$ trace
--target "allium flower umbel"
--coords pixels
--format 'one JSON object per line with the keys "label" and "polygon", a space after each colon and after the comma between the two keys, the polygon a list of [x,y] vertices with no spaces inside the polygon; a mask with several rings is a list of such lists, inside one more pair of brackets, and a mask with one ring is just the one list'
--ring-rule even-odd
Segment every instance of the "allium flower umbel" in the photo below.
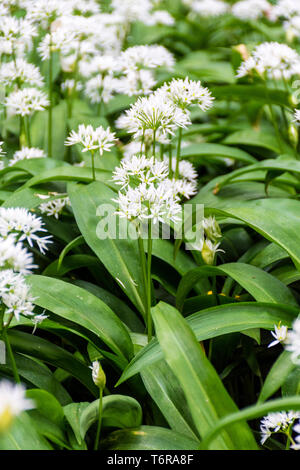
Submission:
{"label": "allium flower umbel", "polygon": [[195,104],[199,106],[202,111],[206,111],[212,107],[213,102],[213,98],[209,90],[201,85],[201,81],[195,81],[191,80],[187,77],[185,80],[179,79],[174,79],[169,83],[164,85],[158,90],[158,94],[165,94],[166,98],[175,104],[175,105],[184,110],[190,106]]}
{"label": "allium flower umbel", "polygon": [[12,423],[15,416],[17,416],[24,411],[31,409],[35,407],[33,401],[26,398],[25,394],[26,390],[25,387],[19,384],[13,384],[8,381],[4,380],[0,382],[0,434],[8,430]]}
{"label": "allium flower umbel", "polygon": [[47,246],[51,241],[51,236],[42,237],[40,232],[46,232],[42,219],[32,214],[26,208],[6,208],[0,207],[0,236],[4,238],[8,237],[9,235],[13,235],[17,241],[27,241],[31,248],[35,242],[42,253],[43,253],[47,250]]}
{"label": "allium flower umbel", "polygon": [[260,431],[261,429],[261,444],[264,444],[269,437],[274,433],[281,432],[286,433],[291,425],[293,424],[295,420],[300,418],[300,412],[288,411],[290,412],[275,412],[269,414],[261,420]]}
{"label": "allium flower umbel", "polygon": [[3,308],[4,306],[4,311],[5,315],[13,315],[18,322],[20,319],[20,315],[27,316],[34,316],[34,303],[35,299],[31,296],[29,287],[26,283],[25,279],[22,274],[13,272],[13,270],[9,269],[0,271],[0,301]]}
{"label": "allium flower umbel", "polygon": [[49,106],[49,102],[47,98],[46,94],[35,88],[23,88],[25,89],[15,91],[10,94],[5,100],[5,104],[11,114],[21,115],[22,116],[31,115],[37,111],[42,111]]}
{"label": "allium flower umbel", "polygon": [[120,217],[125,218],[131,221],[135,220],[139,222],[150,220],[155,224],[158,222],[178,221],[178,215],[181,211],[181,207],[179,203],[180,199],[178,195],[174,193],[174,187],[172,183],[168,178],[168,165],[164,162],[157,161],[152,157],[148,159],[146,156],[133,156],[131,159],[121,162],[121,165],[115,171],[113,175],[113,179],[115,183],[121,186],[119,193],[118,199],[114,200],[119,206],[117,213]]}
{"label": "allium flower umbel", "polygon": [[283,324],[282,326],[280,321],[278,325],[274,325],[274,332],[271,332],[272,336],[276,339],[268,345],[269,348],[274,346],[280,343],[284,343],[286,341],[288,333],[288,327],[284,325]]}
{"label": "allium flower umbel", "polygon": [[298,365],[300,364],[300,317],[294,321],[292,330],[289,331],[287,336],[286,343],[286,349],[291,352],[291,357],[293,362]]}
{"label": "allium flower umbel", "polygon": [[166,99],[165,100],[160,96],[153,94],[146,98],[139,98],[135,104],[128,110],[127,110],[123,119],[123,124],[126,128],[128,132],[134,134],[135,137],[140,137],[148,130],[166,135],[174,135],[177,128],[186,128],[191,122],[188,114]]}
{"label": "allium flower umbel", "polygon": [[80,124],[76,133],[73,129],[70,135],[65,142],[65,145],[69,146],[73,145],[80,144],[82,148],[82,152],[93,151],[99,150],[100,155],[103,155],[103,151],[110,151],[113,144],[116,139],[115,137],[115,133],[111,132],[109,127],[106,130],[101,126],[95,129],[90,125],[85,126],[84,124]]}
{"label": "allium flower umbel", "polygon": [[300,69],[300,57],[297,52],[285,44],[281,44],[276,42],[266,42],[256,47],[251,55],[246,61],[242,63],[237,72],[237,78],[243,77],[255,71],[264,78],[268,77],[276,80],[284,78],[285,79],[289,79],[294,75],[299,73]]}

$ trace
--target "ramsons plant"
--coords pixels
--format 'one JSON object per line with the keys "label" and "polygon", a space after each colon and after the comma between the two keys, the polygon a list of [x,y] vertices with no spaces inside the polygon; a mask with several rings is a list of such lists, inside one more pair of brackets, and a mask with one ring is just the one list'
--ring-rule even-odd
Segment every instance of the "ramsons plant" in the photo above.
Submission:
{"label": "ramsons plant", "polygon": [[300,450],[300,307],[299,97],[300,69],[300,8],[294,0],[229,0],[3,0],[0,9],[0,450]]}

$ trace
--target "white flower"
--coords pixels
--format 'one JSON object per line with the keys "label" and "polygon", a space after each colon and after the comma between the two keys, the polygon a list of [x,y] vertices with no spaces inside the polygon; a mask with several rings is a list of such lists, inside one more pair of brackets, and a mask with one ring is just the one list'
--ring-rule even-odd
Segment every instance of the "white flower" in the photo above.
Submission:
{"label": "white flower", "polygon": [[274,346],[280,343],[282,343],[286,341],[288,333],[288,327],[284,325],[283,324],[282,326],[280,321],[279,324],[274,326],[275,331],[271,333],[275,340],[271,342],[268,346],[269,348]]}
{"label": "white flower", "polygon": [[224,14],[229,10],[229,6],[224,1],[218,0],[197,0],[199,1],[194,1],[191,5],[191,10],[196,13],[200,15],[205,17],[212,16],[219,16]]}
{"label": "white flower", "polygon": [[38,233],[47,231],[43,227],[42,219],[32,214],[24,208],[6,208],[0,207],[0,236],[4,238],[11,234],[16,234],[18,241],[28,240],[27,241],[31,247],[36,243],[43,254],[47,249],[47,244],[52,242],[50,241],[51,236],[41,237]]}
{"label": "white flower", "polygon": [[2,157],[6,154],[3,149],[2,146],[3,146],[3,142],[0,141],[0,157]]}
{"label": "white flower", "polygon": [[109,76],[103,76],[99,74],[87,81],[85,87],[85,93],[90,99],[92,103],[98,103],[102,102],[107,103],[113,96],[115,89],[115,81]]}
{"label": "white flower", "polygon": [[5,269],[11,269],[15,272],[19,272],[25,275],[31,273],[33,269],[39,267],[33,263],[33,255],[27,251],[27,249],[23,247],[22,243],[15,243],[15,240],[13,236],[9,236],[7,239],[0,238],[0,268]]}
{"label": "white flower", "polygon": [[50,104],[45,94],[39,90],[35,88],[23,88],[25,89],[15,91],[10,94],[5,100],[5,104],[11,114],[22,115],[20,116],[32,115],[36,111],[43,111]]}
{"label": "white flower", "polygon": [[127,49],[121,54],[120,59],[120,63],[122,67],[125,71],[138,70],[144,68],[155,68],[163,66],[165,67],[172,68],[174,64],[174,58],[172,54],[164,47],[159,45],[142,45],[140,46],[134,46]]}
{"label": "white flower", "polygon": [[34,402],[31,400],[26,398],[25,394],[26,390],[24,386],[20,384],[13,384],[10,382],[3,379],[0,383],[0,433],[5,431],[9,428],[13,421],[14,417],[19,415],[24,411],[31,409],[35,407]]}
{"label": "white flower", "polygon": [[15,273],[11,270],[2,270],[0,273],[0,295],[1,301],[5,308],[5,314],[8,315],[13,314],[18,322],[20,318],[20,315],[29,316],[33,316],[34,304],[35,299],[31,297],[29,287],[26,283],[23,275],[19,273]]}
{"label": "white flower", "polygon": [[47,215],[48,216],[53,216],[57,219],[58,219],[63,210],[66,206],[66,205],[70,205],[70,201],[68,197],[63,197],[40,204],[39,208],[42,213]]}
{"label": "white flower", "polygon": [[46,155],[42,149],[34,148],[23,147],[21,150],[15,152],[12,159],[11,158],[7,166],[12,166],[19,161],[27,159],[40,158],[44,158],[47,156]]}
{"label": "white flower", "polygon": [[293,121],[296,122],[300,122],[300,110],[295,110],[294,117]]}
{"label": "white flower", "polygon": [[295,443],[291,445],[291,448],[294,450],[300,450],[300,424],[298,424],[294,426],[293,431],[298,434],[294,439]]}
{"label": "white flower", "polygon": [[26,18],[17,18],[13,16],[0,16],[0,53],[11,54],[24,54],[25,51],[30,49],[32,42],[32,37],[36,36],[37,32],[35,28],[31,22]]}
{"label": "white flower", "polygon": [[12,61],[2,64],[0,70],[0,82],[6,85],[11,85],[16,81],[19,85],[28,84],[32,86],[43,87],[44,82],[39,69],[34,65],[28,62],[22,58],[17,58],[16,61]]}
{"label": "white flower", "polygon": [[149,129],[156,132],[159,132],[164,135],[174,135],[175,131],[178,127],[186,128],[191,123],[188,114],[167,100],[164,101],[161,96],[154,94],[146,98],[139,98],[135,104],[131,106],[131,108],[125,112],[125,116],[123,119],[124,126],[128,132],[133,133],[135,137],[142,136],[145,131]]}
{"label": "white flower", "polygon": [[286,340],[286,350],[290,351],[291,353],[291,358],[294,363],[299,365],[300,363],[300,318],[299,318],[294,321],[292,330],[289,330]]}
{"label": "white flower", "polygon": [[48,60],[50,56],[50,52],[60,51],[64,54],[69,52],[72,45],[75,39],[75,34],[73,34],[69,31],[64,30],[60,29],[58,30],[47,34],[41,42],[38,47],[38,51],[43,61]]}
{"label": "white flower", "polygon": [[300,412],[288,411],[290,412],[280,412],[270,413],[265,417],[261,421],[260,427],[261,433],[261,444],[264,444],[269,437],[274,433],[282,431],[286,431],[289,427],[289,426],[293,424],[295,420],[300,418]]}
{"label": "white flower", "polygon": [[232,14],[238,18],[245,20],[255,20],[267,14],[271,13],[272,5],[266,0],[242,0],[235,3],[232,7]]}
{"label": "white flower", "polygon": [[125,76],[115,81],[115,87],[117,91],[122,94],[127,94],[128,96],[141,95],[148,95],[156,84],[153,74],[150,70],[132,70],[127,72]]}
{"label": "white flower", "polygon": [[269,77],[277,80],[283,78],[288,79],[299,72],[300,68],[300,57],[298,53],[287,45],[274,42],[266,42],[256,47],[253,52],[251,57],[241,64],[241,65],[237,72],[237,77],[242,77],[254,70],[261,75],[265,74]]}
{"label": "white flower", "polygon": [[215,242],[220,238],[222,237],[221,231],[219,225],[214,216],[209,216],[208,218],[204,218],[203,222],[202,223],[204,230],[205,234],[208,238],[214,242]]}
{"label": "white flower", "polygon": [[34,334],[39,324],[41,324],[46,318],[50,317],[44,314],[45,310],[42,314],[36,315],[32,318],[32,323],[33,321],[34,327],[32,333],[33,334]]}
{"label": "white flower", "polygon": [[34,22],[41,23],[42,27],[46,29],[54,20],[63,15],[67,15],[71,13],[72,9],[72,5],[68,2],[59,0],[40,0],[29,2],[27,6],[27,16],[30,20]]}
{"label": "white flower", "polygon": [[300,4],[294,0],[278,0],[277,4],[272,8],[270,17],[274,21],[281,17],[287,18],[287,19],[292,17],[295,16],[299,16],[300,14]]}
{"label": "white flower", "polygon": [[113,143],[116,139],[115,134],[110,131],[110,128],[105,129],[101,126],[95,129],[90,125],[86,126],[82,124],[83,125],[79,125],[78,132],[72,131],[70,135],[64,144],[68,146],[72,145],[81,144],[82,148],[82,152],[92,151],[99,150],[101,156],[104,151],[110,151],[110,149],[113,145]]}
{"label": "white flower", "polygon": [[200,81],[195,81],[191,80],[187,77],[185,80],[179,79],[174,79],[168,84],[163,85],[163,86],[155,92],[159,96],[165,96],[165,98],[169,100],[182,109],[187,109],[190,105],[197,104],[202,111],[206,111],[212,107],[213,101],[214,98],[211,95],[210,91],[202,86]]}
{"label": "white flower", "polygon": [[115,183],[121,185],[118,197],[115,201],[119,207],[116,213],[122,218],[126,218],[130,220],[146,221],[151,219],[154,225],[158,222],[178,221],[178,215],[181,211],[178,193],[175,192],[173,183],[168,178],[168,165],[164,162],[157,161],[152,157],[148,159],[145,155],[134,156],[130,159],[122,161],[120,167],[116,168],[113,174],[113,179]]}
{"label": "white flower", "polygon": [[104,372],[99,361],[93,361],[92,366],[90,366],[90,369],[92,369],[92,379],[96,386],[103,390],[105,388],[106,382],[106,377]]}

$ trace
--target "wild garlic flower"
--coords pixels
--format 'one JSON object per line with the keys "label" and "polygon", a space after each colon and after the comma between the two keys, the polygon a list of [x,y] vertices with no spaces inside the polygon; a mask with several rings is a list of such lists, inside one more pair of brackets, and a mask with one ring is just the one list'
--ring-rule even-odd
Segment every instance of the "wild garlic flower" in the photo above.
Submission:
{"label": "wild garlic flower", "polygon": [[19,85],[27,84],[33,86],[42,87],[44,84],[44,80],[40,72],[39,68],[23,59],[24,58],[17,58],[16,61],[12,61],[2,64],[0,68],[0,83],[11,86],[15,83]]}
{"label": "wild garlic flower", "polygon": [[287,412],[278,412],[270,413],[265,417],[261,421],[260,427],[261,437],[261,444],[263,445],[266,441],[273,433],[282,432],[286,432],[290,426],[294,423],[295,420],[300,418],[300,412],[291,411]]}
{"label": "wild garlic flower", "polygon": [[168,178],[168,165],[164,162],[157,161],[152,157],[148,159],[145,155],[141,156],[134,156],[129,160],[122,161],[120,167],[116,168],[113,174],[113,181],[117,184],[121,186],[118,197],[119,198],[113,201],[118,203],[119,207],[116,213],[122,218],[126,218],[131,221],[136,220],[139,222],[150,220],[155,224],[158,222],[178,221],[178,215],[181,211],[178,194],[174,194],[174,188],[171,182]]}
{"label": "wild garlic flower", "polygon": [[35,299],[31,296],[29,287],[26,283],[24,276],[19,273],[14,273],[13,270],[2,270],[0,273],[0,299],[5,309],[5,315],[14,315],[18,322],[20,319],[20,315],[29,316],[34,316],[34,303]]}
{"label": "wild garlic flower", "polygon": [[272,9],[272,5],[266,0],[241,0],[233,5],[231,11],[234,16],[242,20],[255,20],[262,17],[270,14]]}
{"label": "wild garlic flower", "polygon": [[68,79],[61,83],[61,90],[69,95],[72,95],[74,91],[80,91],[83,89],[83,85],[82,82],[78,81],[75,81],[74,79]]}
{"label": "wild garlic flower", "polygon": [[50,104],[46,95],[46,94],[35,88],[23,88],[25,89],[15,91],[10,94],[5,100],[5,104],[10,114],[20,115],[22,116],[31,115],[37,111],[44,111]]}
{"label": "wild garlic flower", "polygon": [[300,110],[295,110],[294,114],[294,118],[293,121],[296,122],[300,123]]}
{"label": "wild garlic flower", "polygon": [[72,8],[71,4],[67,1],[55,0],[39,0],[29,2],[27,8],[27,18],[33,22],[40,24],[45,29],[58,18],[59,18],[63,15],[67,15],[71,14]]}
{"label": "wild garlic flower", "polygon": [[34,334],[38,326],[39,325],[46,319],[50,316],[44,314],[45,310],[44,311],[42,314],[36,315],[32,318],[32,320],[34,327],[32,333],[33,334]]}
{"label": "wild garlic flower", "polygon": [[152,71],[148,70],[133,70],[127,72],[125,76],[119,79],[115,80],[115,87],[117,92],[121,94],[127,94],[128,96],[143,95],[147,95],[151,93],[153,89],[157,82],[154,77]]}
{"label": "wild garlic flower", "polygon": [[210,91],[202,86],[200,81],[195,81],[191,80],[187,77],[185,80],[181,79],[174,79],[169,83],[164,85],[154,93],[160,96],[165,95],[165,98],[173,103],[181,109],[186,110],[189,106],[194,105],[198,105],[202,111],[206,111],[212,107],[213,101],[214,98],[211,95]]}
{"label": "wild garlic flower", "polygon": [[31,247],[32,247],[35,242],[42,254],[48,249],[47,245],[51,242],[51,236],[42,237],[39,233],[48,231],[43,226],[42,219],[32,214],[26,208],[8,208],[0,207],[0,236],[4,238],[8,237],[10,235],[15,235],[17,241],[27,241]]}
{"label": "wild garlic flower", "polygon": [[101,12],[99,3],[95,0],[76,0],[71,2],[72,6],[73,4],[73,9],[72,13],[76,15],[95,15]]}
{"label": "wild garlic flower", "polygon": [[144,22],[146,25],[150,26],[159,25],[159,24],[168,26],[172,26],[175,24],[175,20],[171,14],[167,11],[163,10],[155,10],[145,17]]}
{"label": "wild garlic flower", "polygon": [[93,151],[99,150],[100,155],[103,155],[103,151],[111,151],[113,144],[116,139],[115,137],[115,133],[111,132],[109,126],[106,130],[101,126],[95,129],[90,125],[85,126],[84,124],[80,124],[76,133],[73,129],[70,135],[65,142],[65,145],[68,146],[80,144],[82,148],[82,152]]}
{"label": "wild garlic flower", "polygon": [[294,1],[295,0],[278,0],[276,5],[273,6],[270,16],[271,20],[275,21],[281,18],[291,19],[293,16],[300,16],[300,5],[299,3]]}
{"label": "wild garlic flower", "polygon": [[202,257],[204,262],[209,265],[213,265],[215,260],[216,254],[216,253],[221,252],[225,253],[223,252],[225,251],[219,248],[220,244],[221,243],[216,243],[208,239],[204,239],[203,242],[201,252]]}
{"label": "wild garlic flower", "polygon": [[0,238],[0,269],[11,269],[15,272],[18,272],[25,275],[27,274],[31,274],[33,269],[39,267],[33,263],[33,255],[27,251],[26,247],[23,247],[22,243],[16,243],[14,238],[12,235],[7,238]]}
{"label": "wild garlic flower", "polygon": [[158,132],[165,136],[170,134],[174,136],[175,130],[179,127],[186,128],[191,122],[188,114],[170,102],[157,95],[153,94],[148,97],[139,98],[135,104],[131,106],[131,108],[125,112],[123,119],[124,126],[128,132],[134,134],[134,137],[140,137],[149,129],[154,132]]}
{"label": "wild garlic flower", "polygon": [[14,384],[3,379],[0,383],[0,434],[8,430],[13,422],[15,416],[19,415],[24,411],[31,409],[35,407],[34,402],[25,396],[26,390],[24,386],[20,384]]}
{"label": "wild garlic flower", "polygon": [[139,70],[145,68],[151,68],[149,69],[165,66],[163,67],[172,68],[175,62],[173,55],[163,46],[157,45],[142,45],[140,46],[134,46],[127,49],[120,55],[120,62],[122,69],[126,71],[135,70]]}
{"label": "wild garlic flower", "polygon": [[300,57],[297,52],[285,44],[281,44],[276,42],[266,42],[256,47],[251,56],[246,61],[242,63],[237,72],[237,78],[243,77],[255,71],[262,76],[272,78],[276,80],[284,78],[287,79],[300,72]]}
{"label": "wild garlic flower", "polygon": [[294,363],[298,365],[300,364],[300,318],[299,318],[294,321],[292,329],[288,331],[287,338],[286,337],[285,347],[287,351],[291,352],[291,358]]}
{"label": "wild garlic flower", "polygon": [[208,218],[204,218],[203,222],[202,223],[205,235],[208,238],[213,242],[215,242],[222,237],[222,235],[220,227],[214,216],[209,216]]}
{"label": "wild garlic flower", "polygon": [[57,219],[59,219],[59,217],[63,211],[66,206],[70,205],[70,199],[67,197],[63,197],[40,204],[39,208],[42,213],[48,216],[53,216]]}
{"label": "wild garlic flower", "polygon": [[199,15],[204,17],[217,16],[223,15],[229,11],[229,7],[228,4],[223,1],[219,0],[197,0],[193,2],[192,3],[190,7],[193,12]]}
{"label": "wild garlic flower", "polygon": [[109,102],[112,98],[115,91],[115,82],[113,78],[109,76],[103,76],[99,74],[87,81],[85,85],[85,93],[92,103],[99,103],[103,102],[105,103]]}
{"label": "wild garlic flower", "polygon": [[75,39],[75,35],[69,31],[64,30],[60,29],[46,35],[39,45],[37,49],[43,61],[50,59],[50,52],[55,52],[59,51],[65,54],[69,52],[72,46]]}
{"label": "wild garlic flower", "polygon": [[272,347],[280,343],[284,343],[286,341],[288,333],[288,327],[284,325],[283,324],[282,326],[280,321],[278,325],[274,325],[274,332],[271,332],[272,336],[276,339],[268,345],[268,348]]}
{"label": "wild garlic flower", "polygon": [[299,423],[295,425],[293,429],[294,432],[298,434],[294,437],[294,444],[291,445],[291,448],[294,450],[300,450],[300,425]]}
{"label": "wild garlic flower", "polygon": [[6,153],[3,149],[2,147],[4,142],[1,142],[0,140],[0,157],[4,157],[6,154]]}
{"label": "wild garlic flower", "polygon": [[8,166],[12,166],[16,163],[23,160],[37,158],[44,158],[47,156],[46,155],[42,149],[36,148],[23,147],[22,149],[15,152],[12,158],[8,161]]}
{"label": "wild garlic flower", "polygon": [[37,35],[36,29],[32,23],[26,18],[17,18],[13,16],[0,16],[0,54],[10,54],[19,55],[25,52],[30,49],[32,42],[32,38]]}

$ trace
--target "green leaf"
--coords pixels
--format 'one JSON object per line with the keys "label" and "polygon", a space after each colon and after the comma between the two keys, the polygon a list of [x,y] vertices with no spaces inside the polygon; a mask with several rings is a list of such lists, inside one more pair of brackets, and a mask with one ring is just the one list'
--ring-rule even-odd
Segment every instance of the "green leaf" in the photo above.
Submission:
{"label": "green leaf", "polygon": [[57,279],[51,278],[44,276],[32,275],[27,278],[28,282],[31,287],[31,294],[36,298],[35,303],[41,307],[84,327],[98,336],[119,356],[129,359],[133,351],[130,337],[124,325],[110,308],[98,298],[87,291],[81,288]]}
{"label": "green leaf", "polygon": [[183,276],[178,288],[176,300],[177,307],[182,310],[183,305],[185,298],[196,282],[204,276],[217,275],[229,276],[235,280],[259,302],[265,302],[284,303],[297,306],[297,302],[287,287],[276,278],[270,274],[254,266],[242,263],[230,263],[218,266],[201,266],[190,271]]}
{"label": "green leaf", "polygon": [[[254,328],[274,329],[274,325],[280,321],[290,327],[298,314],[299,309],[285,305],[269,304],[254,302],[248,303],[242,303],[226,304],[202,310],[186,318],[186,320],[192,329],[198,341],[203,341],[208,339],[235,332],[239,332]],[[136,355],[124,371],[118,383],[119,384],[141,371],[149,365],[153,364],[162,358],[162,354],[159,345],[155,339],[154,339]]]}
{"label": "green leaf", "polygon": [[[186,397],[196,427],[201,437],[210,431],[222,417],[235,412],[237,408],[224,387],[215,370],[207,358],[190,327],[175,308],[167,304],[160,302],[156,307],[152,308],[152,315],[156,329],[157,337],[166,361],[178,379]],[[239,426],[234,426],[225,432],[221,432],[214,441],[212,448],[217,449],[256,449],[255,441],[251,432],[247,425],[243,423]]]}
{"label": "green leaf", "polygon": [[288,351],[283,351],[273,365],[266,378],[262,388],[259,396],[258,403],[264,402],[271,396],[281,387],[292,370],[294,370],[296,366],[291,360],[291,355]]}
{"label": "green leaf", "polygon": [[188,158],[206,156],[219,156],[236,160],[251,164],[252,163],[256,162],[255,158],[250,155],[246,152],[242,150],[224,145],[211,143],[203,143],[199,144],[193,144],[183,148],[181,152],[181,158]]}
{"label": "green leaf", "polygon": [[116,197],[115,193],[103,184],[96,182],[86,186],[69,186],[69,194],[72,206],[79,228],[87,243],[96,254],[123,290],[140,312],[144,312],[144,292],[142,271],[140,260],[137,240],[104,238],[100,240],[97,234],[97,227],[100,221],[100,217],[97,212],[98,208],[103,208],[107,205],[114,208],[112,198]]}
{"label": "green leaf", "polygon": [[142,426],[138,428],[115,431],[109,435],[102,444],[102,450],[156,450],[196,450],[199,446],[199,442],[189,439],[189,438],[171,430],[160,427],[152,426]]}
{"label": "green leaf", "polygon": [[0,450],[53,450],[52,446],[41,436],[38,433],[32,421],[27,413],[23,412],[22,414],[15,418],[13,423],[12,428],[5,433],[0,435]]}
{"label": "green leaf", "polygon": [[198,440],[197,432],[188,408],[186,400],[177,378],[164,360],[161,360],[143,369],[141,376],[144,384],[148,392],[169,424],[170,428],[194,440]]}
{"label": "green leaf", "polygon": [[207,449],[210,443],[219,433],[223,429],[233,424],[241,421],[250,420],[266,415],[271,412],[281,411],[300,410],[300,396],[292,396],[294,397],[283,398],[272,400],[263,404],[257,404],[244,409],[231,415],[227,416],[219,421],[219,422],[210,433],[206,436],[204,440],[201,444],[201,449]]}

